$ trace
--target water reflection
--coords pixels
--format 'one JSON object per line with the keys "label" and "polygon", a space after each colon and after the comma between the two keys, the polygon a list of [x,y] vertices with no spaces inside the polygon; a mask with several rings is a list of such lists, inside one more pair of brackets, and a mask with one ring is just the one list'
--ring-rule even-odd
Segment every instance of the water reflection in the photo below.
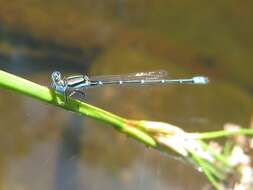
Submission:
{"label": "water reflection", "polygon": [[4,25],[2,25],[0,29],[1,39],[0,44],[2,47],[2,51],[0,51],[0,62],[1,60],[0,68],[19,74],[28,74],[32,72],[40,72],[52,70],[63,70],[74,71],[79,70],[86,71],[89,67],[94,58],[99,55],[102,49],[94,47],[84,49],[79,47],[75,47],[67,46],[63,44],[48,40],[49,41],[40,39],[21,31],[15,31],[11,29]]}
{"label": "water reflection", "polygon": [[[229,24],[220,24],[220,19],[213,18],[213,13],[222,13],[223,9],[216,9],[218,5],[209,6],[202,3],[203,9],[202,14],[187,5],[179,5],[175,2],[168,2],[169,6],[143,2],[121,1],[97,4],[90,1],[60,2],[16,0],[12,3],[6,2],[0,9],[0,68],[46,85],[50,85],[50,75],[53,70],[60,70],[67,75],[71,73],[88,73],[96,75],[111,74],[122,74],[131,72],[164,69],[169,71],[171,77],[193,76],[200,73],[210,76],[211,82],[209,86],[149,86],[140,88],[130,87],[109,87],[89,90],[85,101],[128,118],[153,120],[170,122],[190,131],[200,131],[218,129],[226,122],[233,122],[246,126],[252,113],[253,102],[252,95],[252,85],[247,74],[250,70],[251,49],[237,44],[246,37],[233,34]],[[147,148],[117,132],[106,125],[36,101],[9,91],[1,90],[0,97],[1,143],[0,148],[1,186],[5,189],[140,189],[199,189],[205,185],[207,180],[190,166],[162,155],[158,152]],[[222,8],[235,10],[229,5]],[[239,28],[246,29],[242,23]],[[213,22],[206,22],[209,18]],[[230,36],[237,36],[236,40]],[[197,6],[201,2],[196,1]]]}
{"label": "water reflection", "polygon": [[78,162],[79,160],[82,147],[81,143],[82,131],[83,133],[85,127],[82,122],[82,117],[75,115],[73,115],[64,126],[59,126],[64,128],[63,129],[62,139],[60,142],[58,150],[58,155],[56,161],[56,183],[55,181],[56,190],[74,189],[76,190],[85,188],[85,186],[80,187],[80,180]]}

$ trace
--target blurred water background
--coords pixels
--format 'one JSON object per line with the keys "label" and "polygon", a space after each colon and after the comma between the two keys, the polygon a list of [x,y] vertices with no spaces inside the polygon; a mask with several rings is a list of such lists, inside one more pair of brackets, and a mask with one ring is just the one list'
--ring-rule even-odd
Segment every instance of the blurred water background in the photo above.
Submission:
{"label": "blurred water background", "polygon": [[[140,71],[158,70],[163,69],[168,71],[170,77],[174,78],[201,75],[209,76],[211,83],[206,86],[180,86],[106,87],[87,91],[86,101],[92,104],[127,118],[163,121],[177,125],[188,131],[202,131],[222,129],[223,123],[232,122],[247,127],[253,112],[253,85],[252,81],[253,43],[253,1],[240,1],[236,0],[226,1],[188,1],[180,0],[158,1],[111,0],[107,1],[93,0],[54,1],[44,0],[0,0],[0,68],[43,85],[50,86],[50,73],[55,70],[62,71],[65,75],[76,74],[102,75],[109,74],[123,74]],[[80,190],[115,189],[162,190],[167,189],[180,190],[203,189],[208,181],[191,166],[150,149],[115,131],[109,126],[12,92],[0,90],[0,188],[16,190],[31,189],[63,190],[67,189]]]}

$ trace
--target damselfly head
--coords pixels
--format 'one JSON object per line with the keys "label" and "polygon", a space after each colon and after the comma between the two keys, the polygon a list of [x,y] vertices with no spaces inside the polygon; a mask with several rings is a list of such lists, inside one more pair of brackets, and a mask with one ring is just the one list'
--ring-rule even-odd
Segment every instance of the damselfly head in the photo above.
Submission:
{"label": "damselfly head", "polygon": [[61,73],[58,71],[54,71],[56,72],[53,72],[51,76],[52,80],[52,87],[57,91],[61,93],[64,93],[66,89],[67,88],[64,80]]}
{"label": "damselfly head", "polygon": [[62,74],[58,71],[54,71],[51,76],[53,81],[53,82],[58,83],[62,80]]}

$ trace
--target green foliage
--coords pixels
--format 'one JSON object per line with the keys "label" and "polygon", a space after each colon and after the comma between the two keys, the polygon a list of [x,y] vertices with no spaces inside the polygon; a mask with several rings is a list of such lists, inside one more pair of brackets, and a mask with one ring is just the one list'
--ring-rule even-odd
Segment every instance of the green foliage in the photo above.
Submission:
{"label": "green foliage", "polygon": [[[64,98],[62,94],[57,93],[53,90],[16,76],[0,70],[0,88],[9,89],[34,98],[62,108],[68,110],[84,115],[109,124],[119,131],[143,143],[148,146],[152,147],[169,154],[173,153],[189,162],[205,174],[212,185],[218,190],[226,190],[225,182],[228,180],[228,175],[236,173],[243,175],[242,170],[238,170],[238,165],[242,167],[248,167],[247,163],[236,162],[236,163],[231,162],[231,158],[238,155],[233,155],[233,151],[236,147],[236,143],[232,144],[226,144],[224,149],[220,151],[217,145],[215,149],[212,145],[204,141],[216,138],[240,135],[246,135],[253,136],[253,129],[236,128],[232,126],[233,130],[226,130],[201,133],[189,133],[184,131],[178,127],[167,123],[136,120],[129,120],[106,111],[91,105],[75,99],[69,98],[67,102],[64,102]],[[247,158],[247,155],[243,151],[243,146],[240,149],[242,158]]]}

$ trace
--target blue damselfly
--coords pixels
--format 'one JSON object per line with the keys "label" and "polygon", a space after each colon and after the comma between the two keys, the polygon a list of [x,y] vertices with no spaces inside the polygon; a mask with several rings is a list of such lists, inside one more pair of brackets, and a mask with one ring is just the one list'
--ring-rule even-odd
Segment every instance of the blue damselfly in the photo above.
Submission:
{"label": "blue damselfly", "polygon": [[198,76],[190,78],[170,79],[166,78],[168,72],[161,70],[158,71],[142,72],[127,74],[129,75],[116,75],[94,76],[89,77],[86,75],[76,75],[67,77],[63,77],[61,73],[57,71],[53,72],[51,76],[52,78],[52,86],[56,91],[64,94],[66,100],[67,97],[76,94],[74,93],[79,93],[84,94],[83,90],[94,87],[100,87],[106,85],[124,85],[129,84],[127,85],[133,84],[137,85],[156,84],[208,84],[208,78],[203,76]]}

